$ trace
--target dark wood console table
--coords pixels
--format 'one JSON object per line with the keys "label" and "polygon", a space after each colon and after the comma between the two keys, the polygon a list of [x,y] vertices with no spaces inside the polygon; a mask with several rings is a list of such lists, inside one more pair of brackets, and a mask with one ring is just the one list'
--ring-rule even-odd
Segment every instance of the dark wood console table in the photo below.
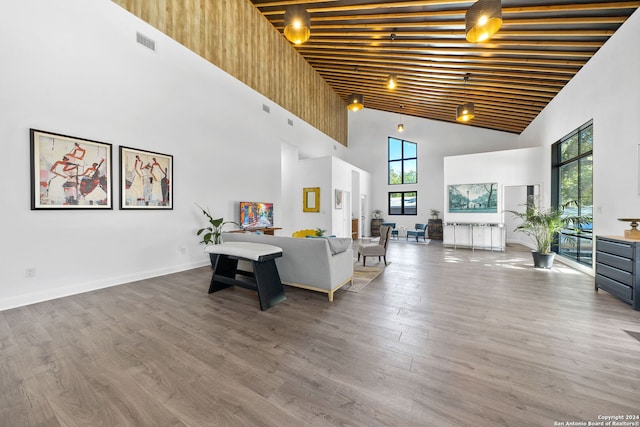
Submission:
{"label": "dark wood console table", "polygon": [[225,230],[225,232],[236,233],[253,232],[259,231],[266,235],[274,235],[275,230],[280,230],[283,228],[275,227],[258,227],[254,228],[248,228],[233,230]]}

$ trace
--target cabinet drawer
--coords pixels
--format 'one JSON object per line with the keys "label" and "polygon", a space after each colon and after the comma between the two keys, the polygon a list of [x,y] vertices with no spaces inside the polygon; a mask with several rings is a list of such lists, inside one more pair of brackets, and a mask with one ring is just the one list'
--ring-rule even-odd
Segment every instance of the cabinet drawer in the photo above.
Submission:
{"label": "cabinet drawer", "polygon": [[623,257],[603,252],[596,252],[596,262],[608,265],[625,271],[633,274],[633,261],[628,258]]}
{"label": "cabinet drawer", "polygon": [[607,277],[603,276],[599,274],[596,274],[595,281],[597,287],[607,291],[616,296],[622,299],[627,302],[631,302],[633,299],[633,291],[632,287],[617,282]]}
{"label": "cabinet drawer", "polygon": [[600,252],[604,252],[616,255],[633,259],[634,251],[633,246],[627,243],[621,242],[616,242],[608,241],[597,239],[596,244],[596,251]]}
{"label": "cabinet drawer", "polygon": [[633,286],[633,276],[631,273],[608,266],[608,265],[597,263],[596,266],[596,274],[604,276],[614,280],[628,286]]}

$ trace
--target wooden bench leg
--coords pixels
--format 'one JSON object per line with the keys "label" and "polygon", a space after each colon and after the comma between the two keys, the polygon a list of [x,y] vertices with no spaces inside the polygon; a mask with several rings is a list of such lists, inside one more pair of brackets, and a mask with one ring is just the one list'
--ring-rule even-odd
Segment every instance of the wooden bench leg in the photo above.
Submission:
{"label": "wooden bench leg", "polygon": [[258,261],[253,261],[254,278],[256,283],[261,310],[263,311],[286,299],[284,291],[284,287],[281,282],[274,259],[260,262]]}
{"label": "wooden bench leg", "polygon": [[216,276],[229,278],[231,279],[235,279],[238,261],[237,259],[230,259],[227,255],[211,254],[210,256],[213,271],[208,294],[233,286],[230,284],[221,282],[216,280]]}

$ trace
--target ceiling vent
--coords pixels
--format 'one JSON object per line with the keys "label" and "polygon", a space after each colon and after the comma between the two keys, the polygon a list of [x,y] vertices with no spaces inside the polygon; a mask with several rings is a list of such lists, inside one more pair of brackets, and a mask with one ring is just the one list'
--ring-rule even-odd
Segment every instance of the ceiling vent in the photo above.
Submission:
{"label": "ceiling vent", "polygon": [[138,32],[136,34],[136,39],[138,43],[142,45],[155,52],[156,50],[156,45],[155,41],[142,34]]}
{"label": "ceiling vent", "polygon": [[288,124],[289,126],[293,126],[294,124],[292,119],[287,119]]}
{"label": "ceiling vent", "polygon": [[265,104],[263,104],[262,108],[264,112],[269,113],[270,113],[270,107]]}

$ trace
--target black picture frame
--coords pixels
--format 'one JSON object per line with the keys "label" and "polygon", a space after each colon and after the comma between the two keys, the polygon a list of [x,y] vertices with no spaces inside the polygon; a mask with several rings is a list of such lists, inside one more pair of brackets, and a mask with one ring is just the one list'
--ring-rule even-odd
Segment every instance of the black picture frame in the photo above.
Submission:
{"label": "black picture frame", "polygon": [[112,184],[112,145],[107,143],[45,131],[30,128],[31,210],[50,209],[72,210],[77,209],[113,209]]}
{"label": "black picture frame", "polygon": [[172,155],[128,147],[120,146],[120,210],[173,210],[173,159]]}

